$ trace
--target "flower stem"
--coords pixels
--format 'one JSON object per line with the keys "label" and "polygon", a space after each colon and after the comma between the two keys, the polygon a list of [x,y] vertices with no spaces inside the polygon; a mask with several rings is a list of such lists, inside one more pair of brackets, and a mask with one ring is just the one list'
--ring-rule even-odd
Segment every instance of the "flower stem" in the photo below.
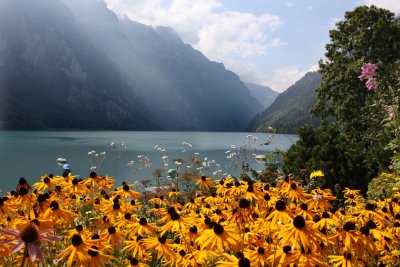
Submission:
{"label": "flower stem", "polygon": [[25,263],[25,261],[28,255],[28,247],[26,242],[24,245],[24,250],[22,260],[20,267],[23,267]]}

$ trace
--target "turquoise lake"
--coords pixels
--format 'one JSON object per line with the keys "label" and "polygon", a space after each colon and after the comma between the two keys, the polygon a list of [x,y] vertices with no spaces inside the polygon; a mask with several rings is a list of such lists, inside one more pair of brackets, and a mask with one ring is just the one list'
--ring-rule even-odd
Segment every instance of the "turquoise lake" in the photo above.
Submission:
{"label": "turquoise lake", "polygon": [[[1,196],[7,191],[14,189],[20,177],[25,177],[30,184],[37,182],[43,174],[61,175],[63,171],[62,166],[57,164],[57,158],[65,158],[70,165],[73,173],[85,178],[89,175],[91,168],[97,165],[97,172],[101,175],[109,175],[116,179],[118,184],[123,181],[133,182],[152,178],[151,172],[156,168],[175,168],[174,158],[181,158],[187,160],[194,156],[210,164],[203,170],[206,175],[213,175],[218,169],[222,169],[215,174],[215,178],[220,178],[223,174],[239,175],[241,168],[241,164],[235,165],[233,161],[239,153],[242,159],[244,154],[248,154],[250,167],[260,170],[264,166],[254,160],[254,154],[263,154],[276,148],[286,150],[297,140],[297,135],[275,135],[269,145],[263,145],[268,139],[268,134],[262,133],[228,132],[153,132],[131,131],[0,131],[0,166],[1,170],[0,183]],[[140,170],[144,165],[139,161],[147,158],[147,163],[151,163],[151,167]],[[90,159],[100,159],[102,151],[106,152],[105,157],[100,166],[97,160]],[[130,161],[134,161],[133,166],[127,166]],[[187,168],[183,163],[181,169]],[[226,158],[235,153],[230,159]],[[96,151],[90,155],[90,151]],[[166,156],[163,161],[162,156]]]}

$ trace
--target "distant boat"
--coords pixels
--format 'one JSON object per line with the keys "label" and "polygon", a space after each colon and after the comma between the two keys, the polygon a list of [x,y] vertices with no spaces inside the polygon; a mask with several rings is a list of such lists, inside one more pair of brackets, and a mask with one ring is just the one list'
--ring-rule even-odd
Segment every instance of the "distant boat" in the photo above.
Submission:
{"label": "distant boat", "polygon": [[56,160],[58,165],[62,166],[67,163],[67,160],[64,158],[57,158],[57,160]]}

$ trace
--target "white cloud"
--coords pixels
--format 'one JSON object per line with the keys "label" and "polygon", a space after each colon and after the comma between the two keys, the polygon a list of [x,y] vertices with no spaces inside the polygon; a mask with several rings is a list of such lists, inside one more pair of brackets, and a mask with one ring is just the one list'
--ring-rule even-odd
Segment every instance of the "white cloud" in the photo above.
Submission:
{"label": "white cloud", "polygon": [[388,9],[393,12],[397,15],[400,15],[400,1],[398,0],[365,0],[365,4],[370,5],[374,5],[383,8]]}
{"label": "white cloud", "polygon": [[113,10],[121,16],[125,15],[134,20],[148,25],[159,26],[170,26],[175,29],[185,42],[189,43],[197,49],[204,53],[210,59],[224,62],[227,57],[245,57],[264,54],[268,48],[282,45],[285,43],[278,38],[272,38],[268,35],[281,26],[283,22],[279,16],[273,15],[266,13],[258,16],[250,13],[228,11],[222,10],[223,4],[216,0],[189,1],[185,0],[172,0],[167,2],[160,0],[137,0],[133,1],[125,0],[105,0],[109,8]]}
{"label": "white cloud", "polygon": [[314,65],[306,69],[300,69],[299,67],[293,66],[282,67],[275,70],[273,75],[265,75],[259,83],[263,85],[268,86],[277,91],[282,92],[292,85],[301,78],[308,72],[312,71],[316,71],[319,69],[318,65]]}

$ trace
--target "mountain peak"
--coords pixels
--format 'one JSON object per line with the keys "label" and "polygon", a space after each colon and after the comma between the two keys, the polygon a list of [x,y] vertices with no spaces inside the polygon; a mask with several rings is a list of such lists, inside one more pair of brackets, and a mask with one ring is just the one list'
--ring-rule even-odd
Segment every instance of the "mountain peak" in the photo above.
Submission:
{"label": "mountain peak", "polygon": [[266,131],[269,126],[276,128],[279,133],[297,133],[297,128],[304,124],[319,125],[319,120],[315,118],[312,118],[309,112],[316,102],[316,89],[319,85],[322,77],[319,72],[308,72],[299,80],[278,96],[272,104],[263,112],[254,117],[248,127],[248,130],[261,132]]}

